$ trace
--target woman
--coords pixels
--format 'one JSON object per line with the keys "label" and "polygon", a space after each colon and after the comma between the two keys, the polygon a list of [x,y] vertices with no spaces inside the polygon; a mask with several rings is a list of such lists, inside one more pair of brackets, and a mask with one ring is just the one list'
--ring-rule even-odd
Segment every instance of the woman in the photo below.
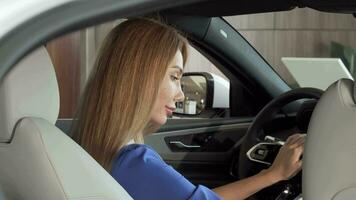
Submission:
{"label": "woman", "polygon": [[301,167],[300,155],[302,154],[304,139],[301,135],[294,135],[289,138],[271,167],[252,177],[210,190],[203,186],[195,186],[163,161],[157,153],[147,145],[141,144],[127,144],[133,140],[138,141],[145,135],[152,133],[164,124],[175,108],[175,103],[185,98],[180,86],[180,81],[187,56],[187,41],[172,28],[154,21],[143,19],[132,19],[122,23],[112,30],[107,37],[97,58],[96,65],[85,91],[78,123],[75,130],[75,139],[121,184],[134,199],[156,200],[167,199],[185,200],[190,199],[244,199],[263,188],[291,177],[299,171]]}

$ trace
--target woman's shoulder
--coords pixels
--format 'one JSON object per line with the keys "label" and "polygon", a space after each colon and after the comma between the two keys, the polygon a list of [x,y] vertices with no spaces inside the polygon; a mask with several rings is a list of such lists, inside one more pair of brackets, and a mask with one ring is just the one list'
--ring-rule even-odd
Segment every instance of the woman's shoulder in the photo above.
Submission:
{"label": "woman's shoulder", "polygon": [[117,160],[121,160],[119,159],[122,158],[132,157],[145,159],[146,158],[157,158],[161,160],[162,160],[159,154],[151,147],[147,145],[143,144],[130,144],[125,146],[118,152],[117,159]]}
{"label": "woman's shoulder", "polygon": [[133,166],[137,167],[142,166],[146,166],[146,168],[150,166],[151,165],[161,165],[165,166],[166,164],[165,163],[156,151],[151,148],[150,146],[143,144],[131,144],[124,147],[119,151],[117,156],[113,164],[113,166],[112,170],[116,170],[129,167],[130,169]]}
{"label": "woman's shoulder", "polygon": [[170,166],[166,164],[156,151],[147,145],[141,144],[130,144],[121,149],[118,154],[117,159],[113,163],[112,167],[111,174],[115,179],[127,189],[135,185],[135,189],[139,188],[136,182],[140,182],[140,186],[148,185],[154,182],[158,184],[166,182],[165,180],[169,177],[174,177],[174,179],[179,179],[183,176],[177,172]]}
{"label": "woman's shoulder", "polygon": [[159,155],[152,149],[153,148],[145,144],[130,144],[125,146],[119,151],[118,155],[133,152],[135,153],[142,152],[153,154],[155,154]]}

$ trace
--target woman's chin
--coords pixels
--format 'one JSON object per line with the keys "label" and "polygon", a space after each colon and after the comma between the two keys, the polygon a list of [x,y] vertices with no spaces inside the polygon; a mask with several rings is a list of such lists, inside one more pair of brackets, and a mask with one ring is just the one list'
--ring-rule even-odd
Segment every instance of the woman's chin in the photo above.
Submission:
{"label": "woman's chin", "polygon": [[151,122],[158,126],[160,126],[164,125],[167,121],[167,116],[160,116],[159,118],[155,118],[151,119]]}

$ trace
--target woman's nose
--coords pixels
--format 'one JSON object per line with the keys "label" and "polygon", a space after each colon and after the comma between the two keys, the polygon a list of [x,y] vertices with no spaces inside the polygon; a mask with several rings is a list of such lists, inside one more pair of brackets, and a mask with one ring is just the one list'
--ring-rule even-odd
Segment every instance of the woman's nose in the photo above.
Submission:
{"label": "woman's nose", "polygon": [[178,102],[180,102],[184,100],[185,96],[184,97],[184,92],[183,92],[181,87],[179,87],[178,91],[175,97],[175,101]]}

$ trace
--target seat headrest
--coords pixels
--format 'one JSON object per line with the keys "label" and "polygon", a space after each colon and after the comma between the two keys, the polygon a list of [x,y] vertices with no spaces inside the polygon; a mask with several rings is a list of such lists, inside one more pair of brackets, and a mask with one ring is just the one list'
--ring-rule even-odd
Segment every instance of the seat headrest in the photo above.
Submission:
{"label": "seat headrest", "polygon": [[5,143],[11,140],[13,130],[16,124],[21,118],[28,117],[37,117],[45,119],[54,124],[56,122],[59,112],[59,91],[55,71],[48,53],[44,47],[41,47],[28,55],[9,71],[0,82],[0,143]]}
{"label": "seat headrest", "polygon": [[356,195],[356,176],[355,171],[356,161],[353,156],[356,154],[356,136],[355,132],[356,112],[356,103],[354,100],[355,82],[349,79],[341,79],[328,87],[319,100],[314,110],[309,124],[303,159],[303,176],[302,181],[303,199],[315,200],[340,200],[353,199]]}

